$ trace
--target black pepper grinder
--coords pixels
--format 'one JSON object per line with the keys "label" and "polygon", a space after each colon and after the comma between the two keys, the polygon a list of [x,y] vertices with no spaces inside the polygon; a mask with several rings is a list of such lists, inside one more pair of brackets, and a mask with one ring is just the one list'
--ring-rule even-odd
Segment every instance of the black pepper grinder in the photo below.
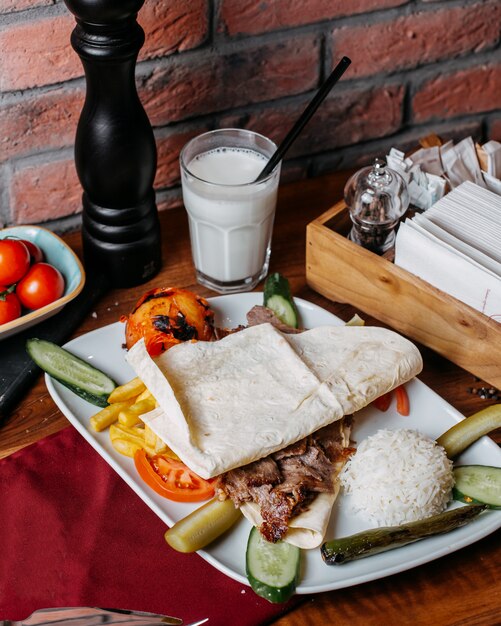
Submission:
{"label": "black pepper grinder", "polygon": [[87,91],[75,138],[75,164],[83,190],[82,236],[85,264],[87,272],[106,273],[114,287],[128,287],[144,283],[157,273],[161,265],[160,229],[153,185],[156,169],[156,145],[151,125],[138,97],[135,82],[135,67],[138,53],[144,42],[144,32],[136,21],[137,13],[145,0],[65,0],[67,7],[76,17],[77,24],[71,35],[72,46],[80,57],[85,71]]}
{"label": "black pepper grinder", "polygon": [[380,159],[375,159],[373,166],[364,168],[354,174],[345,185],[344,198],[349,210],[353,225],[348,237],[354,242],[378,254],[383,254],[395,245],[395,228],[409,206],[409,196],[406,183],[400,174],[387,167],[385,162]]}

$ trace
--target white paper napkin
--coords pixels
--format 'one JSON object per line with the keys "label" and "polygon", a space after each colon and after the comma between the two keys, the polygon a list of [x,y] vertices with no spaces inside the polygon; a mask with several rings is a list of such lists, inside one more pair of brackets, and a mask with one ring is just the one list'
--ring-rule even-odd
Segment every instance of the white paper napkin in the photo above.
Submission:
{"label": "white paper napkin", "polygon": [[430,220],[425,219],[423,215],[418,214],[411,220],[407,220],[408,225],[422,231],[425,231],[429,238],[437,240],[439,244],[446,246],[465,257],[475,262],[496,276],[501,278],[501,263],[492,258],[481,251],[444,230],[435,224]]}
{"label": "white paper napkin", "polygon": [[487,157],[487,173],[490,175],[498,178],[501,177],[501,143],[491,140],[484,144],[483,147]]}
{"label": "white paper napkin", "polygon": [[397,234],[395,250],[395,264],[418,276],[431,284],[497,321],[501,322],[501,197],[471,182],[467,181],[455,188],[426,212],[402,223]]}
{"label": "white paper napkin", "polygon": [[450,248],[440,245],[424,234],[409,226],[405,222],[400,225],[398,233],[395,260],[396,264],[419,277],[443,291],[483,313],[501,322],[501,279],[500,279]]}

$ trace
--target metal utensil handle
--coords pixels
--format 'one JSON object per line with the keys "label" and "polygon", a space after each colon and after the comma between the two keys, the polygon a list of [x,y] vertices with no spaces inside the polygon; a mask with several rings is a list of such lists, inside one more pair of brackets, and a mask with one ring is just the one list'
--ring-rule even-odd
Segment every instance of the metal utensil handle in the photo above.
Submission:
{"label": "metal utensil handle", "polygon": [[39,609],[27,618],[21,621],[12,621],[8,620],[0,621],[0,626],[46,626],[53,624],[59,626],[97,626],[101,624],[107,624],[111,625],[120,624],[124,626],[161,626],[165,625],[180,626],[184,623],[180,618],[158,614],[122,609],[106,609],[95,607],[63,607],[57,608]]}

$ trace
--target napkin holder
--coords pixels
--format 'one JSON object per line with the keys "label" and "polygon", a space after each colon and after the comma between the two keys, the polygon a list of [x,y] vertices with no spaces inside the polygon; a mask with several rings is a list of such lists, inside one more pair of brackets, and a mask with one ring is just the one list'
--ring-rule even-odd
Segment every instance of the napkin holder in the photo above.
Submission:
{"label": "napkin holder", "polygon": [[348,208],[344,202],[339,202],[307,225],[306,258],[306,278],[309,286],[332,301],[350,304],[414,340],[430,348],[466,370],[497,388],[501,388],[501,363],[498,358],[501,351],[501,324],[468,306],[394,264],[389,260],[359,246],[347,239],[351,224]]}

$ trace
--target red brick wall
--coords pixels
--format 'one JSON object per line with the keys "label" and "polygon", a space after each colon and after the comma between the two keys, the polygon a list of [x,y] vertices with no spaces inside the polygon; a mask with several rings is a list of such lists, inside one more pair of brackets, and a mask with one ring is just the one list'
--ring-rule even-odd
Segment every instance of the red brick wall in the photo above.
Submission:
{"label": "red brick wall", "polygon": [[[258,130],[279,142],[341,55],[351,56],[353,62],[342,81],[318,111],[288,155],[282,180],[290,180],[362,164],[396,146],[407,149],[429,131],[456,138],[472,134],[477,140],[501,139],[501,2],[495,0],[159,0],[146,0],[138,19],[147,36],[136,68],[138,91],[156,133],[159,161],[155,183],[160,209],[180,204],[178,154],[183,144],[194,135],[211,128],[237,126]],[[75,21],[61,0],[0,0],[0,224],[47,222],[59,231],[77,225],[81,193],[73,163],[73,139],[85,91],[82,67],[68,40]]]}

